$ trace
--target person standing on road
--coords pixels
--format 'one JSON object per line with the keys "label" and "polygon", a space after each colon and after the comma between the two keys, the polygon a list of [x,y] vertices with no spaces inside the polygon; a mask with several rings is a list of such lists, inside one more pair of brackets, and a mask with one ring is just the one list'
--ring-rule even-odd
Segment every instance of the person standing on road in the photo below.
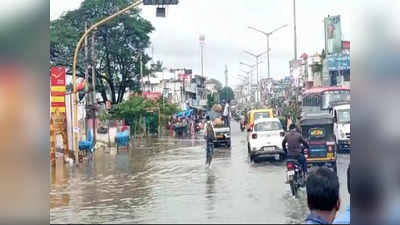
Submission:
{"label": "person standing on road", "polygon": [[224,124],[225,126],[230,127],[230,123],[231,111],[229,103],[229,100],[225,105],[223,114],[224,120]]}
{"label": "person standing on road", "polygon": [[[282,142],[282,147],[285,152],[286,152],[288,160],[289,159],[294,159],[298,161],[301,165],[304,173],[305,175],[307,172],[307,166],[306,159],[303,154],[301,144],[303,144],[304,148],[308,149],[309,148],[308,144],[297,130],[296,124],[292,123],[291,122],[289,129],[290,129],[289,133],[285,136]],[[286,148],[286,144],[288,145]]]}
{"label": "person standing on road", "polygon": [[307,180],[306,188],[307,196],[307,201],[308,207],[311,212],[305,220],[305,224],[332,224],[336,216],[337,211],[340,209],[339,186],[338,176],[331,170],[325,167],[321,167],[311,172]]}
{"label": "person standing on road", "polygon": [[213,141],[215,140],[216,136],[215,130],[212,121],[211,122],[210,118],[207,114],[206,119],[206,123],[204,127],[205,127],[204,132],[205,137],[207,145],[206,148],[207,152],[212,151],[211,145],[213,145]]}

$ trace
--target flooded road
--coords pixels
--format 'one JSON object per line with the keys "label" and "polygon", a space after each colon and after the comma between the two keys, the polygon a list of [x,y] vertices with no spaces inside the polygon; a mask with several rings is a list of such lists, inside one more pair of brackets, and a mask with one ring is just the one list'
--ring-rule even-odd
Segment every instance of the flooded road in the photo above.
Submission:
{"label": "flooded road", "polygon": [[[96,151],[95,160],[83,163],[77,167],[59,163],[57,168],[50,173],[50,223],[57,223],[297,223],[303,222],[306,214],[308,213],[304,188],[299,193],[299,200],[291,197],[289,185],[284,183],[286,170],[284,162],[268,162],[250,163],[247,155],[246,132],[240,132],[238,123],[232,123],[232,149],[218,148],[214,156],[211,168],[205,168],[205,141],[200,137],[192,139],[156,138],[146,140],[127,151],[122,151],[118,154],[111,152]],[[341,188],[342,212],[349,201],[346,185],[346,170],[350,159],[350,155],[338,155],[338,172]]]}

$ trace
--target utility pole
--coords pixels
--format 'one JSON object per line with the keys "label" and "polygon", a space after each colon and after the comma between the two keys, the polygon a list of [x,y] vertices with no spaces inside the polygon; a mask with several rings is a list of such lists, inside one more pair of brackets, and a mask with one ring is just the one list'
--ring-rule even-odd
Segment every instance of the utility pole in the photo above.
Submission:
{"label": "utility pole", "polygon": [[293,7],[294,23],[294,60],[297,60],[297,41],[296,26],[296,7],[295,0],[293,0]]}
{"label": "utility pole", "polygon": [[[88,92],[89,88],[88,85],[89,85],[87,81],[88,81],[89,74],[88,61],[89,63],[88,56],[88,39],[89,38],[85,37],[84,44],[85,66],[85,90],[84,88],[85,94],[85,134],[87,137],[88,131],[88,116],[87,112],[88,106]],[[88,24],[86,21],[85,23],[85,31],[86,33],[88,28]]]}
{"label": "utility pole", "polygon": [[256,98],[256,102],[258,102],[260,97],[259,90],[260,89],[259,86],[259,58],[265,54],[266,52],[261,53],[257,55],[248,51],[244,51],[244,53],[246,53],[256,58],[256,62],[257,74],[257,83]]}
{"label": "utility pole", "polygon": [[[296,7],[295,0],[293,0],[293,10],[294,28],[294,61],[297,66],[297,42],[296,25]],[[299,93],[300,81],[298,77],[298,84],[296,88],[296,98],[295,105],[296,113],[298,110],[298,99]]]}
{"label": "utility pole", "polygon": [[95,33],[92,34],[91,46],[91,50],[92,66],[92,105],[94,106],[93,109],[93,132],[93,143],[95,146],[96,142],[96,109],[95,107],[97,103],[96,100],[96,90],[95,86],[96,82],[96,64],[95,45]]}
{"label": "utility pole", "polygon": [[248,28],[256,31],[265,35],[267,40],[267,57],[268,73],[268,78],[270,78],[270,54],[269,56],[270,49],[269,45],[270,47],[269,39],[272,34],[282,28],[287,26],[287,24],[284,25],[279,27],[270,32],[266,32],[256,28],[249,26],[248,27]]}
{"label": "utility pole", "polygon": [[143,55],[144,54],[140,53],[140,77],[142,89],[142,96],[144,96],[144,89],[143,74]]}
{"label": "utility pole", "polygon": [[203,54],[205,42],[205,37],[204,35],[200,35],[199,41],[200,40],[201,56],[201,76],[204,77],[204,52]]}
{"label": "utility pole", "polygon": [[228,68],[226,64],[225,67],[225,87],[228,87]]}

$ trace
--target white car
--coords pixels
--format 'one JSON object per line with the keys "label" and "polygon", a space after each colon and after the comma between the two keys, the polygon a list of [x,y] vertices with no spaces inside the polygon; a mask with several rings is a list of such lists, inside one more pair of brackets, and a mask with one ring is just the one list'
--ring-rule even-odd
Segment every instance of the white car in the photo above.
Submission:
{"label": "white car", "polygon": [[280,120],[276,118],[263,118],[255,121],[253,128],[248,135],[248,151],[251,162],[257,157],[271,157],[277,160],[283,160],[285,153],[282,147],[282,143],[285,133],[282,127]]}

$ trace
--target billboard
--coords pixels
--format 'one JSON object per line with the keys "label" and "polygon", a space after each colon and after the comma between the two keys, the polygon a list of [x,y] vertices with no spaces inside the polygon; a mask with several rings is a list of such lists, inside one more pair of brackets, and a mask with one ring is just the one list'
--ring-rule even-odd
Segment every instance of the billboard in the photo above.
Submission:
{"label": "billboard", "polygon": [[53,114],[57,110],[63,113],[65,113],[65,106],[66,78],[66,74],[65,67],[53,67],[52,66],[50,75],[51,85],[50,89],[51,91],[51,99],[50,97],[51,105],[51,111]]}
{"label": "billboard", "polygon": [[327,54],[339,53],[341,51],[342,47],[342,37],[341,24],[340,15],[336,16],[329,16],[324,19],[325,31],[325,45]]}
{"label": "billboard", "polygon": [[328,68],[329,71],[333,71],[346,70],[350,69],[350,55],[348,54],[333,54],[327,56]]}
{"label": "billboard", "polygon": [[143,94],[145,98],[152,100],[158,100],[160,97],[161,99],[162,93],[160,92],[144,92]]}

